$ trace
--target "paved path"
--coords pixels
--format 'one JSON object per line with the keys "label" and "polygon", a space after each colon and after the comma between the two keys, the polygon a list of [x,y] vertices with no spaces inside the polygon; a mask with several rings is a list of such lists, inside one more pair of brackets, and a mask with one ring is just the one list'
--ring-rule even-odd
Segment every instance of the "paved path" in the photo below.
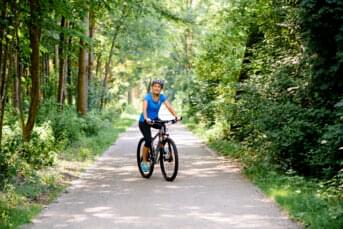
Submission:
{"label": "paved path", "polygon": [[166,182],[163,178],[158,165],[151,179],[144,179],[140,176],[136,164],[136,146],[140,135],[137,125],[133,126],[119,138],[117,142],[108,149],[96,164],[85,172],[80,180],[75,181],[68,191],[50,205],[35,219],[33,224],[24,226],[24,228],[88,228],[92,229],[107,228],[174,228],[182,229],[189,228],[273,228],[299,228],[296,224],[287,219],[273,203],[264,197],[258,189],[247,181],[239,172],[238,168],[228,161],[211,153],[194,135],[183,127],[178,124],[170,127],[170,132],[178,147],[180,158],[179,174],[174,182]]}

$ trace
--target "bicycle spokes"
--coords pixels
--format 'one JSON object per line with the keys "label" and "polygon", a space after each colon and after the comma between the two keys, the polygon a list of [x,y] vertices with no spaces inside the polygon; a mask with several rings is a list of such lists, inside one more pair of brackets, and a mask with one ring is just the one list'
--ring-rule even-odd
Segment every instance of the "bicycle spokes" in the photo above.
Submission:
{"label": "bicycle spokes", "polygon": [[162,158],[160,162],[161,166],[161,169],[164,176],[167,181],[171,181],[174,180],[177,174],[178,166],[178,156],[176,147],[174,142],[170,139],[168,139],[161,152],[161,154]]}
{"label": "bicycle spokes", "polygon": [[152,175],[154,168],[155,161],[153,155],[149,152],[147,160],[148,164],[149,162],[149,167],[150,167],[149,171],[145,172],[143,170],[141,166],[141,164],[143,160],[143,155],[144,143],[145,143],[144,139],[141,139],[138,145],[137,152],[137,163],[139,170],[139,171],[144,178],[148,178]]}

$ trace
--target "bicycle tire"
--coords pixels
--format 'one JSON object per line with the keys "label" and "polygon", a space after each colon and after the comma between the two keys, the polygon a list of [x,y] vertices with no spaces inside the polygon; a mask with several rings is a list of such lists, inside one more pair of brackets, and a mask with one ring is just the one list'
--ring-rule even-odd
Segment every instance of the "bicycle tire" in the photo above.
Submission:
{"label": "bicycle tire", "polygon": [[[138,144],[137,151],[137,163],[139,171],[142,177],[146,178],[150,178],[154,170],[154,165],[155,163],[153,159],[150,163],[150,169],[148,173],[144,173],[142,170],[140,165],[143,159],[141,151],[142,147],[143,146],[145,141],[143,137],[139,142]],[[149,153],[150,155],[150,152]]]}
{"label": "bicycle tire", "polygon": [[[172,139],[168,138],[165,141],[164,147],[166,147],[167,146],[169,151],[172,150],[172,158],[166,158],[164,157],[162,149],[160,152],[160,164],[162,173],[166,181],[173,181],[176,177],[177,176],[179,163],[178,158],[178,152],[176,146],[176,145]],[[170,163],[171,161],[172,160],[174,161],[174,165],[173,172],[170,174],[166,172],[166,164],[164,163]]]}

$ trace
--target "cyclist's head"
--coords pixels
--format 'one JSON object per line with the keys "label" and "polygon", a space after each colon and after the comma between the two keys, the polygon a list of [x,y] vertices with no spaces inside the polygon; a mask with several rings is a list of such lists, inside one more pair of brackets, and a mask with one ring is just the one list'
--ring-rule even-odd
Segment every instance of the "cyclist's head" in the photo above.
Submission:
{"label": "cyclist's head", "polygon": [[165,81],[161,80],[155,79],[157,80],[153,80],[151,86],[153,87],[155,85],[160,85],[160,86],[162,90],[164,86],[164,82]]}

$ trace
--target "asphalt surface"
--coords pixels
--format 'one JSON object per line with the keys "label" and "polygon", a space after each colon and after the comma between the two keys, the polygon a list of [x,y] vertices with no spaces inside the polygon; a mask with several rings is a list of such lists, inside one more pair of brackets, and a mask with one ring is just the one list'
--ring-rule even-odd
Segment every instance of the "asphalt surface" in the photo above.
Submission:
{"label": "asphalt surface", "polygon": [[136,163],[136,149],[138,141],[141,135],[136,124],[132,126],[129,130],[121,135],[117,142],[112,145],[94,165],[84,172],[80,179],[74,181],[72,185],[53,203],[43,210],[41,214],[30,224],[24,226],[23,228],[37,229],[42,228],[163,228],[256,228],[299,228],[299,226],[288,219],[286,215],[271,201],[241,175],[238,167],[227,159],[218,156],[207,148],[199,139],[181,125],[177,124],[169,127],[171,136],[177,144],[180,159],[179,174],[173,182],[165,181],[160,171],[160,166],[156,167],[154,173],[150,179],[145,179],[140,176]]}

